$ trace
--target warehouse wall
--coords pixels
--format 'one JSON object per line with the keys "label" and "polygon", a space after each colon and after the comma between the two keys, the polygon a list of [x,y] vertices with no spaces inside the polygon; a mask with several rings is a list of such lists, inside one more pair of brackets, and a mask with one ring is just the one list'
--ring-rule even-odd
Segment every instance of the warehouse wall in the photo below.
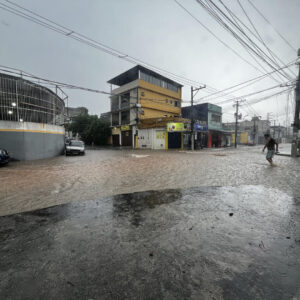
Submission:
{"label": "warehouse wall", "polygon": [[64,127],[60,126],[46,124],[23,122],[0,121],[0,148],[3,148],[7,150],[12,158],[19,160],[32,160],[53,157],[63,153],[65,145],[65,132]]}

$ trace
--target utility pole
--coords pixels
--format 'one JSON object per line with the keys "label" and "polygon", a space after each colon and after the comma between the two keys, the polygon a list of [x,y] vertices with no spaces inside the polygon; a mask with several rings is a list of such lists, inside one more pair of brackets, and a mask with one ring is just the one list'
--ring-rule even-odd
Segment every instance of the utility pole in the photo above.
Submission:
{"label": "utility pole", "polygon": [[[294,136],[292,145],[291,150],[291,156],[294,157],[298,156],[299,150],[298,151],[300,142],[299,144],[298,132],[300,128],[299,114],[300,108],[300,62],[298,62],[299,70],[298,77],[296,82],[295,95],[295,110],[294,121],[292,125],[293,127],[293,132]],[[297,54],[299,59],[300,57],[300,49],[298,49],[298,53]]]}
{"label": "utility pole", "polygon": [[[293,127],[293,131],[295,135],[298,134],[299,126],[300,128],[299,120],[300,102],[300,64],[298,61],[299,68],[299,72],[298,77],[296,82],[295,95],[295,111]],[[300,49],[298,49],[298,58],[300,58]]]}
{"label": "utility pole", "polygon": [[254,116],[253,122],[254,120],[253,134],[253,145],[255,145],[256,133],[256,120]]}
{"label": "utility pole", "polygon": [[236,106],[235,119],[235,148],[237,148],[237,140],[238,126],[238,122],[239,114],[238,116],[240,102],[244,100],[236,100],[236,104],[233,105]]}
{"label": "utility pole", "polygon": [[[193,109],[194,103],[194,97],[200,89],[206,88],[206,85],[202,85],[204,86],[197,88],[193,88],[193,86],[191,86],[191,149],[193,152],[194,148],[194,107]],[[196,92],[195,94],[193,93]]]}

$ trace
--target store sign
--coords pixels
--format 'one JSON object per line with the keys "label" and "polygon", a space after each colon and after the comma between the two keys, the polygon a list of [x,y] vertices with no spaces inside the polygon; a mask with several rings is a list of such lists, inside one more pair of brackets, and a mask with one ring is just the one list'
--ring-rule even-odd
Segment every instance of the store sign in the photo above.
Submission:
{"label": "store sign", "polygon": [[194,131],[198,131],[207,132],[208,130],[208,126],[205,124],[194,124]]}
{"label": "store sign", "polygon": [[181,132],[185,131],[184,124],[185,123],[168,123],[167,126],[167,131],[170,132]]}
{"label": "store sign", "polygon": [[121,126],[121,131],[129,131],[130,129],[130,125],[125,125]]}
{"label": "store sign", "polygon": [[116,135],[120,134],[120,128],[114,127],[112,129],[112,135]]}

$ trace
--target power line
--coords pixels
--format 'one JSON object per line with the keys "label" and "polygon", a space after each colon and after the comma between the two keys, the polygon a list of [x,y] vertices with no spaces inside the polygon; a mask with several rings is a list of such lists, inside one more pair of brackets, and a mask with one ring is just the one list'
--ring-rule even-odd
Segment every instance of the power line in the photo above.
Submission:
{"label": "power line", "polygon": [[[89,46],[93,47],[106,53],[114,56],[134,64],[140,64],[159,72],[166,74],[174,80],[175,80],[188,85],[202,86],[204,84],[194,80],[189,79],[185,77],[155,66],[113,48],[95,40],[75,31],[74,29],[68,28],[38,14],[12,1],[6,0],[5,1],[17,7],[23,11],[18,10],[14,8],[3,3],[0,3],[0,8],[25,19],[70,38],[74,39]],[[215,91],[216,89],[208,86],[209,89]],[[24,10],[32,15],[29,15],[23,12]],[[35,17],[31,16],[34,15]]]}
{"label": "power line", "polygon": [[[196,0],[205,10],[207,10],[210,15],[238,41],[246,50],[248,49],[271,68],[273,69],[275,68],[273,65],[274,61],[250,38],[239,25],[238,25],[221,9],[211,0],[204,0],[209,4],[205,4],[202,0]],[[245,40],[232,28],[232,25],[239,32],[244,36]],[[230,11],[224,3],[220,0],[219,0],[226,9],[228,11]],[[228,24],[222,19],[224,17]],[[247,26],[239,20],[245,27]],[[286,77],[285,73],[280,75],[282,75]]]}
{"label": "power line", "polygon": [[[202,2],[197,1],[199,4],[205,8],[212,17],[216,19],[219,24],[226,30],[229,30],[229,28],[220,17],[211,4],[207,3],[206,5]],[[239,23],[243,25],[255,36],[252,32],[228,7],[221,2],[224,7],[230,15],[232,18],[232,22],[234,22],[235,26],[245,35],[246,35],[243,30]],[[249,47],[248,48],[246,44],[241,44],[242,46],[247,52],[263,70],[264,72],[268,73],[267,69],[262,65],[252,52]],[[277,82],[279,82],[278,80],[273,77],[273,75],[269,75],[269,77],[273,79]],[[238,38],[231,32],[231,35],[236,39]]]}
{"label": "power line", "polygon": [[[21,70],[14,68],[4,66],[0,65],[0,71],[4,71],[4,72],[25,77],[32,78],[38,80],[37,82],[30,80],[31,83],[36,83],[45,86],[45,83],[53,87],[60,87],[66,89],[74,89],[81,90],[94,93],[103,94],[113,96],[116,94],[100,90],[89,88],[61,82],[55,81],[37,76]],[[161,99],[142,97],[137,97],[131,96],[131,98],[142,100],[145,100],[159,104],[165,105],[165,99]],[[169,100],[176,101],[178,101],[183,103],[190,102],[190,100],[186,100],[173,98]],[[44,82],[39,82],[42,81]]]}
{"label": "power line", "polygon": [[[205,4],[203,0],[196,0],[214,19],[234,37],[242,46],[247,48],[261,60],[268,65],[271,69],[275,69],[273,64],[277,64],[255,43],[241,28],[241,27],[236,24],[222,9],[211,0],[204,0],[209,4]],[[243,39],[237,32],[239,32],[245,37]],[[220,0],[219,0],[225,8],[227,6]],[[228,24],[222,19],[223,17],[228,23]],[[286,77],[285,73],[280,75]],[[233,30],[234,27],[237,31]]]}
{"label": "power line", "polygon": [[87,88],[70,84],[52,80],[47,79],[33,75],[23,71],[20,73],[3,69],[3,67],[8,69],[8,68],[12,70],[16,70],[18,69],[11,68],[4,66],[0,65],[0,70],[9,73],[16,74],[23,77],[33,78],[35,79],[44,81],[44,82],[52,84],[54,86],[58,86],[66,88],[74,88],[91,92],[109,95],[111,95],[111,93],[104,91],[95,89]]}
{"label": "power line", "polygon": [[[252,35],[256,37],[264,46],[266,48],[270,55],[273,59],[277,66],[279,67],[279,65],[276,59],[282,64],[284,65],[285,63],[269,48],[263,39],[261,35],[258,31],[251,19],[247,13],[245,9],[241,3],[240,0],[237,0],[237,1],[239,5],[246,17],[256,34],[256,35],[247,27],[246,27]],[[293,72],[290,70],[293,76],[296,77],[297,75]],[[287,75],[288,77],[287,73],[283,72]]]}
{"label": "power line", "polygon": [[[254,32],[243,22],[221,1],[223,0],[219,0],[232,17],[236,19],[250,32],[252,36],[254,36],[256,40],[262,44],[267,50],[272,58],[273,59],[269,58],[277,67],[280,67],[276,59],[280,61],[280,63],[284,65],[285,63],[268,47],[252,21],[240,1],[241,0],[237,0],[238,3],[243,12],[250,24],[254,30]],[[284,70],[283,72],[288,78],[289,76]],[[296,75],[291,70],[292,75],[295,77]],[[245,34],[244,32],[239,25],[238,25],[241,31]]]}
{"label": "power line", "polygon": [[250,4],[264,20],[270,25],[273,29],[293,51],[297,52],[297,49],[293,46],[291,44],[278,30],[274,27],[271,23],[260,11],[253,3],[251,0],[248,0],[248,1]]}
{"label": "power line", "polygon": [[[210,99],[206,100],[207,98],[211,98],[210,97],[221,93],[235,88],[238,87],[242,86],[242,87],[233,91],[234,92],[253,84],[265,78],[269,75],[274,73],[278,71],[277,70],[273,70],[275,71],[272,71],[263,75],[258,76],[248,80],[244,81],[240,83],[227,88],[223,89],[219,91],[206,96],[200,98],[195,100],[196,101],[200,101],[204,100],[208,101],[222,97],[222,95],[216,96],[218,97],[213,97],[213,99]],[[287,68],[289,66],[293,65],[295,62],[295,60],[294,60],[288,64],[287,65],[280,68],[281,69]],[[248,85],[245,85],[246,84]],[[244,85],[246,86],[243,86]]]}
{"label": "power line", "polygon": [[251,105],[256,104],[263,101],[272,98],[270,97],[278,96],[287,92],[289,92],[294,88],[290,88],[286,89],[282,91],[271,94],[261,98],[249,100],[248,103],[253,104]]}
{"label": "power line", "polygon": [[244,58],[236,51],[226,43],[222,40],[211,30],[196,17],[187,9],[179,2],[176,0],[173,1],[179,6],[187,13],[197,22],[213,36],[221,43],[227,48],[230,50],[237,56],[249,65],[251,66],[258,71],[262,73],[262,71],[260,70],[250,62]]}
{"label": "power line", "polygon": [[265,89],[250,93],[246,95],[244,95],[230,99],[221,101],[221,102],[215,103],[213,103],[217,105],[222,104],[233,101],[237,99],[249,97],[254,95],[268,91],[279,87],[282,87],[282,85],[276,85]]}
{"label": "power line", "polygon": [[[246,100],[245,103],[247,105],[254,105],[261,102],[265,101],[273,97],[275,97],[281,95],[285,93],[290,93],[293,89],[294,88],[289,88],[282,91],[274,93],[271,94],[260,98],[250,100]],[[233,114],[231,113],[225,112],[227,113],[225,114]],[[256,111],[256,115],[258,116],[259,115]],[[242,103],[241,105],[243,105]]]}
{"label": "power line", "polygon": [[[230,9],[221,2],[224,6],[225,8],[232,18],[232,20],[240,30],[241,31],[243,31],[242,26],[241,28],[240,24],[244,25],[252,35],[256,38],[257,38],[255,34],[233,13]],[[264,71],[264,72],[268,73],[268,71],[266,69],[259,61],[255,56],[248,48],[243,45],[242,45],[247,52],[255,61]],[[273,75],[268,76],[278,82]],[[207,4],[211,7],[212,9],[211,5]]]}

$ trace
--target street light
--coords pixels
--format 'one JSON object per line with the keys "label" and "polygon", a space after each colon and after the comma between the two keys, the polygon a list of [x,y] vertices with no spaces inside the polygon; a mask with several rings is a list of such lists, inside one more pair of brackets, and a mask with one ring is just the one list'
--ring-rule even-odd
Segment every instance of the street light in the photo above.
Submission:
{"label": "street light", "polygon": [[9,115],[12,115],[13,113],[12,109],[11,111],[10,109],[8,112]]}
{"label": "street light", "polygon": [[15,107],[16,107],[16,103],[14,102],[12,102],[12,106]]}

